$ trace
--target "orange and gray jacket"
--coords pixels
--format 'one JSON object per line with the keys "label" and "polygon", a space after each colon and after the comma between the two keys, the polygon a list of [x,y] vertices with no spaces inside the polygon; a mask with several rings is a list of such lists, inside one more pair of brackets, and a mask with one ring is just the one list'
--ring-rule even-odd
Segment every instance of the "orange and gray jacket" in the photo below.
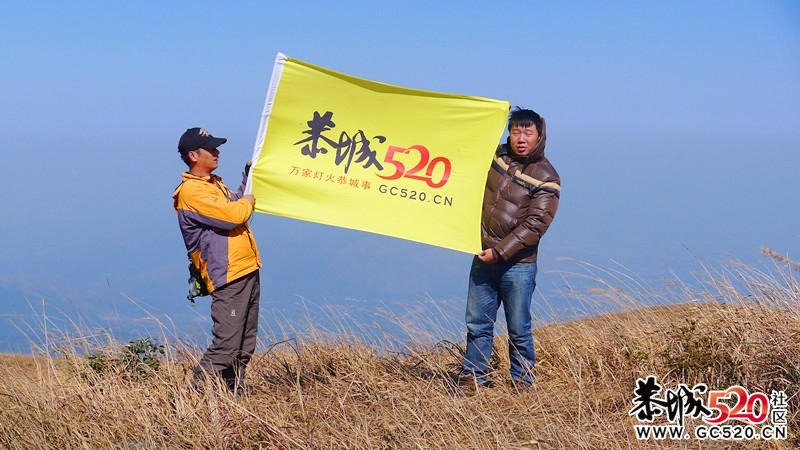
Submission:
{"label": "orange and gray jacket", "polygon": [[237,192],[233,193],[222,183],[222,179],[215,175],[200,177],[187,173],[183,173],[183,180],[173,193],[174,206],[189,257],[201,273],[210,293],[228,283],[257,270],[261,267],[260,257],[254,237],[247,223],[253,211],[253,206],[246,200],[242,198],[246,177]]}
{"label": "orange and gray jacket", "polygon": [[481,227],[483,249],[494,249],[499,257],[504,261],[513,262],[536,262],[539,242],[552,222],[558,207],[560,197],[561,183],[559,175],[544,155],[546,132],[543,122],[540,140],[528,156],[522,158],[514,154],[508,142],[498,146],[495,156],[488,174],[484,196]]}

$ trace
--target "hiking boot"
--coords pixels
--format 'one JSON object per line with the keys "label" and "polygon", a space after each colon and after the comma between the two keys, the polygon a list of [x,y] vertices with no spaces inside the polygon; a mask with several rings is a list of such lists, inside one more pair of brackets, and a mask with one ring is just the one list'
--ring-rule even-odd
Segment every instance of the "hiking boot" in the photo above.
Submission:
{"label": "hiking boot", "polygon": [[512,379],[510,382],[510,387],[515,390],[520,391],[531,389],[533,385],[532,384],[522,380],[518,380]]}
{"label": "hiking boot", "polygon": [[471,375],[459,375],[457,383],[459,387],[468,388],[484,387],[489,388],[493,387],[492,382],[488,380],[482,383],[477,380],[476,378]]}

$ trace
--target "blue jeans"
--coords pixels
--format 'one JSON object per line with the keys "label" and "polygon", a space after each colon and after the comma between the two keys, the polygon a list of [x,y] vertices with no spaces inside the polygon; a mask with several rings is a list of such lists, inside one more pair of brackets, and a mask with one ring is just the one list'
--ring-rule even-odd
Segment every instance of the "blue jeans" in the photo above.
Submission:
{"label": "blue jeans", "polygon": [[527,384],[532,384],[534,377],[535,356],[532,332],[531,303],[536,284],[535,279],[537,271],[537,263],[515,263],[501,262],[494,264],[485,264],[475,257],[470,271],[466,310],[467,344],[464,362],[460,375],[470,375],[475,377],[478,383],[483,384],[487,382],[487,375],[493,345],[494,327],[500,305],[504,307],[508,331],[510,371],[513,380]]}

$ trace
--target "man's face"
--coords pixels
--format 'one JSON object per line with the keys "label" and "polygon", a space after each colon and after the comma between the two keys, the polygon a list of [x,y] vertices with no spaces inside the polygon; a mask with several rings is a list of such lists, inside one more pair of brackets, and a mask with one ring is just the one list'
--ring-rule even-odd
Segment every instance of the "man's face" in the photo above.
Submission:
{"label": "man's face", "polygon": [[521,156],[528,156],[539,141],[539,135],[535,125],[524,127],[518,125],[514,125],[509,132],[511,147],[515,154]]}
{"label": "man's face", "polygon": [[220,152],[217,148],[207,149],[199,148],[194,151],[196,159],[196,166],[205,170],[211,172],[218,167],[218,160]]}

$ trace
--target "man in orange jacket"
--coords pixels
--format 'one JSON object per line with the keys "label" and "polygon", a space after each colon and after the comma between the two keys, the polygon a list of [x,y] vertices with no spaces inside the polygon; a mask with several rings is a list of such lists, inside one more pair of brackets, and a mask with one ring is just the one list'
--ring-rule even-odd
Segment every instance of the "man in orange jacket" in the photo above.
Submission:
{"label": "man in orange jacket", "polygon": [[252,194],[243,195],[250,162],[246,166],[242,182],[237,192],[230,191],[218,176],[212,173],[218,166],[219,146],[228,141],[224,138],[216,138],[203,128],[189,128],[180,138],[178,152],[190,170],[182,174],[182,182],[173,193],[174,206],[190,260],[198,271],[212,298],[211,310],[213,340],[194,371],[193,386],[198,387],[208,374],[220,376],[232,392],[237,393],[243,386],[245,369],[255,350],[258,326],[260,290],[259,270],[261,263],[255,239],[247,223],[254,210],[255,199]]}

